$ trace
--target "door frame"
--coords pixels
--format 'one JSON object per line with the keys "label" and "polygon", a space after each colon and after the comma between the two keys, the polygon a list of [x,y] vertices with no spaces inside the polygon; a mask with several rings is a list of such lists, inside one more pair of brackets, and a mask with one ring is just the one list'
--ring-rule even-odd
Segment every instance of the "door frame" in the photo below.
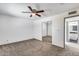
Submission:
{"label": "door frame", "polygon": [[[46,30],[46,36],[48,36],[48,22],[52,22],[52,21],[51,19],[50,21],[42,22],[41,23],[41,27],[42,39],[43,42],[43,24],[46,23],[46,27],[47,25]],[[51,33],[52,31],[52,23],[51,24]],[[52,36],[52,35],[51,34],[51,36]],[[52,39],[51,38],[51,40],[52,40]]]}
{"label": "door frame", "polygon": [[65,40],[66,34],[65,36],[66,32],[65,34],[66,29],[65,31],[66,26],[65,28],[66,20],[67,18],[71,18],[79,16],[79,15],[72,15],[74,16],[64,17],[64,49],[66,45],[65,43],[67,42],[65,42],[66,38]]}

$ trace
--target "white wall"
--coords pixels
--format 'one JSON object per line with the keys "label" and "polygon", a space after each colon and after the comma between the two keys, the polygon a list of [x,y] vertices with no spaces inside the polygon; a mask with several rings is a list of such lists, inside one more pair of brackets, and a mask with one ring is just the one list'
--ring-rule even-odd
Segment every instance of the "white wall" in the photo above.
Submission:
{"label": "white wall", "polygon": [[39,21],[34,21],[33,26],[33,37],[39,40],[42,40],[42,23]]}
{"label": "white wall", "polygon": [[33,26],[32,22],[29,20],[16,17],[5,15],[0,15],[0,45],[14,42],[25,40],[33,38],[33,31],[32,33]]}

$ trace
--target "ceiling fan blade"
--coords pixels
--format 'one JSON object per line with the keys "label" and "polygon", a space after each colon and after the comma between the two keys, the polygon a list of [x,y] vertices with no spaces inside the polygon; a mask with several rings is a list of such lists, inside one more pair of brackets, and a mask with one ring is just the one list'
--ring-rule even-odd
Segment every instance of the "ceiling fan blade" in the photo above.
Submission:
{"label": "ceiling fan blade", "polygon": [[28,7],[32,12],[32,10],[31,6],[28,6]]}
{"label": "ceiling fan blade", "polygon": [[21,11],[23,12],[21,13],[33,13],[31,12]]}
{"label": "ceiling fan blade", "polygon": [[38,14],[37,14],[36,15],[40,17],[42,16]]}
{"label": "ceiling fan blade", "polygon": [[32,17],[32,15],[29,16]]}
{"label": "ceiling fan blade", "polygon": [[40,13],[45,11],[43,10],[39,10],[41,11],[37,11],[36,13]]}

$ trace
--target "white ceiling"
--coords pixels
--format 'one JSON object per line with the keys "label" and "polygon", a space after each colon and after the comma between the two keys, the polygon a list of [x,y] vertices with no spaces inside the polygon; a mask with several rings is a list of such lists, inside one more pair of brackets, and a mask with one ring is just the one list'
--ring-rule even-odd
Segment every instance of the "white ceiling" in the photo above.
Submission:
{"label": "white ceiling", "polygon": [[37,3],[36,4],[32,3],[0,3],[0,14],[8,15],[11,16],[16,17],[20,17],[28,19],[41,19],[37,16],[34,16],[30,18],[30,16],[29,18],[30,14],[25,14],[20,12],[25,11],[31,11],[26,7],[28,6],[32,6],[32,8],[39,10],[44,9],[45,11],[46,12],[42,13],[43,16],[41,18],[50,16],[56,14],[64,12],[72,9],[79,8],[79,3],[39,3],[41,4]]}
{"label": "white ceiling", "polygon": [[79,8],[79,3],[52,3],[54,4],[50,3],[52,4],[49,3],[47,4],[40,4],[40,8],[44,9],[46,11],[45,15],[48,16],[57,14],[61,13],[72,10],[72,9],[76,9]]}

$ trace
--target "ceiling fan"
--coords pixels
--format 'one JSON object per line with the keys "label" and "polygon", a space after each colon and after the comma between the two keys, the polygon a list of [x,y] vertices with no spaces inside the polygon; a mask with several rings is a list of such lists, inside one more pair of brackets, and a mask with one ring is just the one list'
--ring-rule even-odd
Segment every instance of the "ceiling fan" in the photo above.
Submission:
{"label": "ceiling fan", "polygon": [[31,12],[22,11],[22,13],[31,13],[30,17],[35,16],[35,15],[39,17],[41,17],[41,15],[39,13],[45,12],[43,11],[45,10],[41,10],[37,11],[36,9],[32,9],[31,6],[28,6],[28,7]]}

